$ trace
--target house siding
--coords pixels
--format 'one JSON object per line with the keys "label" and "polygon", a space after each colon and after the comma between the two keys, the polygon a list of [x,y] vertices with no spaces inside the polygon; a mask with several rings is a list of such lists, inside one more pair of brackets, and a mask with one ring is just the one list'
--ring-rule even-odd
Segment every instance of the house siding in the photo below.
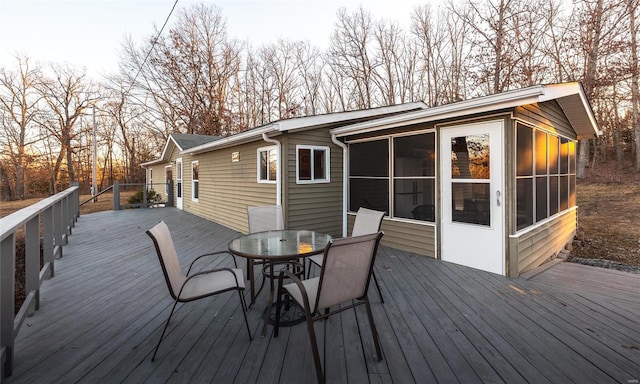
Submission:
{"label": "house siding", "polygon": [[[248,233],[247,206],[272,205],[276,204],[276,184],[257,182],[257,150],[262,147],[271,146],[272,144],[260,141],[235,147],[212,151],[190,157],[188,162],[189,176],[189,195],[185,195],[185,210],[201,217],[221,224],[240,232]],[[199,197],[197,203],[191,200],[191,160],[199,160]],[[240,161],[232,162],[232,152],[239,152]],[[187,163],[185,157],[185,174]]]}
{"label": "house siding", "polygon": [[510,253],[517,257],[510,262],[513,264],[509,274],[515,278],[520,274],[538,266],[547,260],[555,256],[564,248],[567,243],[571,242],[576,233],[577,215],[577,209],[571,209],[560,214],[556,217],[546,222],[531,229],[520,235],[511,236],[509,243]]}
{"label": "house siding", "polygon": [[554,100],[536,104],[529,104],[515,108],[514,117],[526,121],[546,130],[550,131],[571,139],[576,139],[577,136],[566,116],[558,103]]}
{"label": "house siding", "polygon": [[[436,226],[434,225],[413,223],[401,220],[388,219],[384,218],[380,229],[385,233],[380,243],[383,245],[417,254],[434,258],[436,257]],[[348,232],[350,235],[355,219],[355,214],[348,214]]]}
{"label": "house siding", "polygon": [[[283,139],[283,151],[286,147],[286,178],[283,190],[283,201],[286,218],[285,222],[288,228],[297,229],[310,229],[340,237],[342,233],[343,189],[343,150],[332,142],[327,129],[315,129],[286,135]],[[330,148],[330,174],[328,183],[304,184],[296,184],[296,145],[325,146]]]}

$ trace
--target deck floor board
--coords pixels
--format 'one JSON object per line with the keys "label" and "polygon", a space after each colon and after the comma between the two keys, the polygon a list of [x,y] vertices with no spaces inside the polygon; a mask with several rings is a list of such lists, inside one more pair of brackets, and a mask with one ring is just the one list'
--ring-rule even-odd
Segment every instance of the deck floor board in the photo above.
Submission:
{"label": "deck floor board", "polygon": [[[386,303],[382,304],[374,287],[369,291],[372,310],[381,341],[384,360],[377,361],[365,309],[361,306],[315,324],[327,379],[330,383],[463,383],[502,382],[506,383],[637,382],[640,376],[640,275],[562,262],[527,278],[512,279],[381,246],[376,261],[376,271]],[[172,208],[101,212],[80,217],[55,268],[55,276],[41,286],[41,309],[25,321],[15,343],[14,372],[6,383],[287,383],[314,382],[315,372],[305,324],[281,328],[279,337],[273,338],[271,325],[265,337],[260,335],[267,292],[262,292],[248,313],[253,342],[247,336],[237,293],[231,292],[191,303],[179,304],[154,363],[150,359],[172,305],[153,246],[144,231],[163,219],[170,228],[184,268],[199,254],[226,250],[228,243],[240,234],[228,228]],[[217,257],[198,267],[233,266],[232,257]],[[245,260],[237,259],[238,267],[246,268]]]}

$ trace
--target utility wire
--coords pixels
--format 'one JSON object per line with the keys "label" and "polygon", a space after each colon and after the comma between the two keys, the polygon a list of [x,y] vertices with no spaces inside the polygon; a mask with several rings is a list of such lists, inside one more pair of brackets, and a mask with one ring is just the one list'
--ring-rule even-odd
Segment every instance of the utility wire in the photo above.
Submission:
{"label": "utility wire", "polygon": [[127,99],[126,98],[131,90],[141,72],[156,44],[176,7],[179,0],[175,0],[175,1],[165,21],[157,35],[152,41],[152,44],[137,72],[125,93],[123,99]]}

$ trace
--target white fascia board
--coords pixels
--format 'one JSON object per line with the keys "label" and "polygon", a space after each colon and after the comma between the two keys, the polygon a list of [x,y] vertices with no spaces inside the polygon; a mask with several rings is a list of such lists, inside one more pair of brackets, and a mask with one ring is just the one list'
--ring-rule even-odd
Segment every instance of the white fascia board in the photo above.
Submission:
{"label": "white fascia board", "polygon": [[473,114],[508,108],[530,103],[540,102],[540,96],[545,94],[543,86],[535,86],[520,90],[510,91],[502,93],[440,106],[432,108],[379,119],[343,127],[332,129],[330,132],[338,137],[400,126],[451,118],[464,114]]}
{"label": "white fascia board", "polygon": [[263,133],[267,133],[278,130],[277,124],[268,124],[267,126],[257,129],[250,130],[224,138],[220,139],[204,144],[197,146],[181,152],[184,154],[198,154],[218,149],[232,146],[254,141],[261,140]]}

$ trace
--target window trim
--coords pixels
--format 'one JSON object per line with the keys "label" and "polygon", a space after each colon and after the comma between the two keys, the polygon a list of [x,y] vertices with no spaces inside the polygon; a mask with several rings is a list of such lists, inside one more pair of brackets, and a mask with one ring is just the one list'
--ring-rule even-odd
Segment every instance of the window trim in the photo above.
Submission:
{"label": "window trim", "polygon": [[[330,149],[328,146],[306,145],[296,145],[296,184],[313,184],[330,183]],[[311,176],[310,180],[300,179],[300,150],[310,150],[311,153],[310,158],[310,170]],[[324,176],[323,178],[315,178],[315,169],[314,165],[315,157],[315,151],[320,151],[324,152],[325,163]]]}
{"label": "window trim", "polygon": [[[191,162],[191,183],[192,201],[197,202],[198,202],[199,194],[199,162],[200,161],[196,160]],[[197,165],[198,169],[198,174],[197,179],[194,175],[194,165]],[[196,182],[198,185],[197,189],[196,187]],[[196,191],[198,191],[198,192],[196,196]]]}
{"label": "window trim", "polygon": [[[280,161],[278,151],[278,147],[274,145],[275,146],[271,146],[261,147],[257,149],[257,160],[256,165],[257,163],[256,169],[257,173],[256,177],[257,183],[268,184],[277,184],[277,170],[280,165]],[[267,179],[261,179],[261,152],[267,152],[267,158],[270,159],[269,152],[275,151],[276,173],[273,180],[270,179],[269,168],[269,164],[267,164]]]}

